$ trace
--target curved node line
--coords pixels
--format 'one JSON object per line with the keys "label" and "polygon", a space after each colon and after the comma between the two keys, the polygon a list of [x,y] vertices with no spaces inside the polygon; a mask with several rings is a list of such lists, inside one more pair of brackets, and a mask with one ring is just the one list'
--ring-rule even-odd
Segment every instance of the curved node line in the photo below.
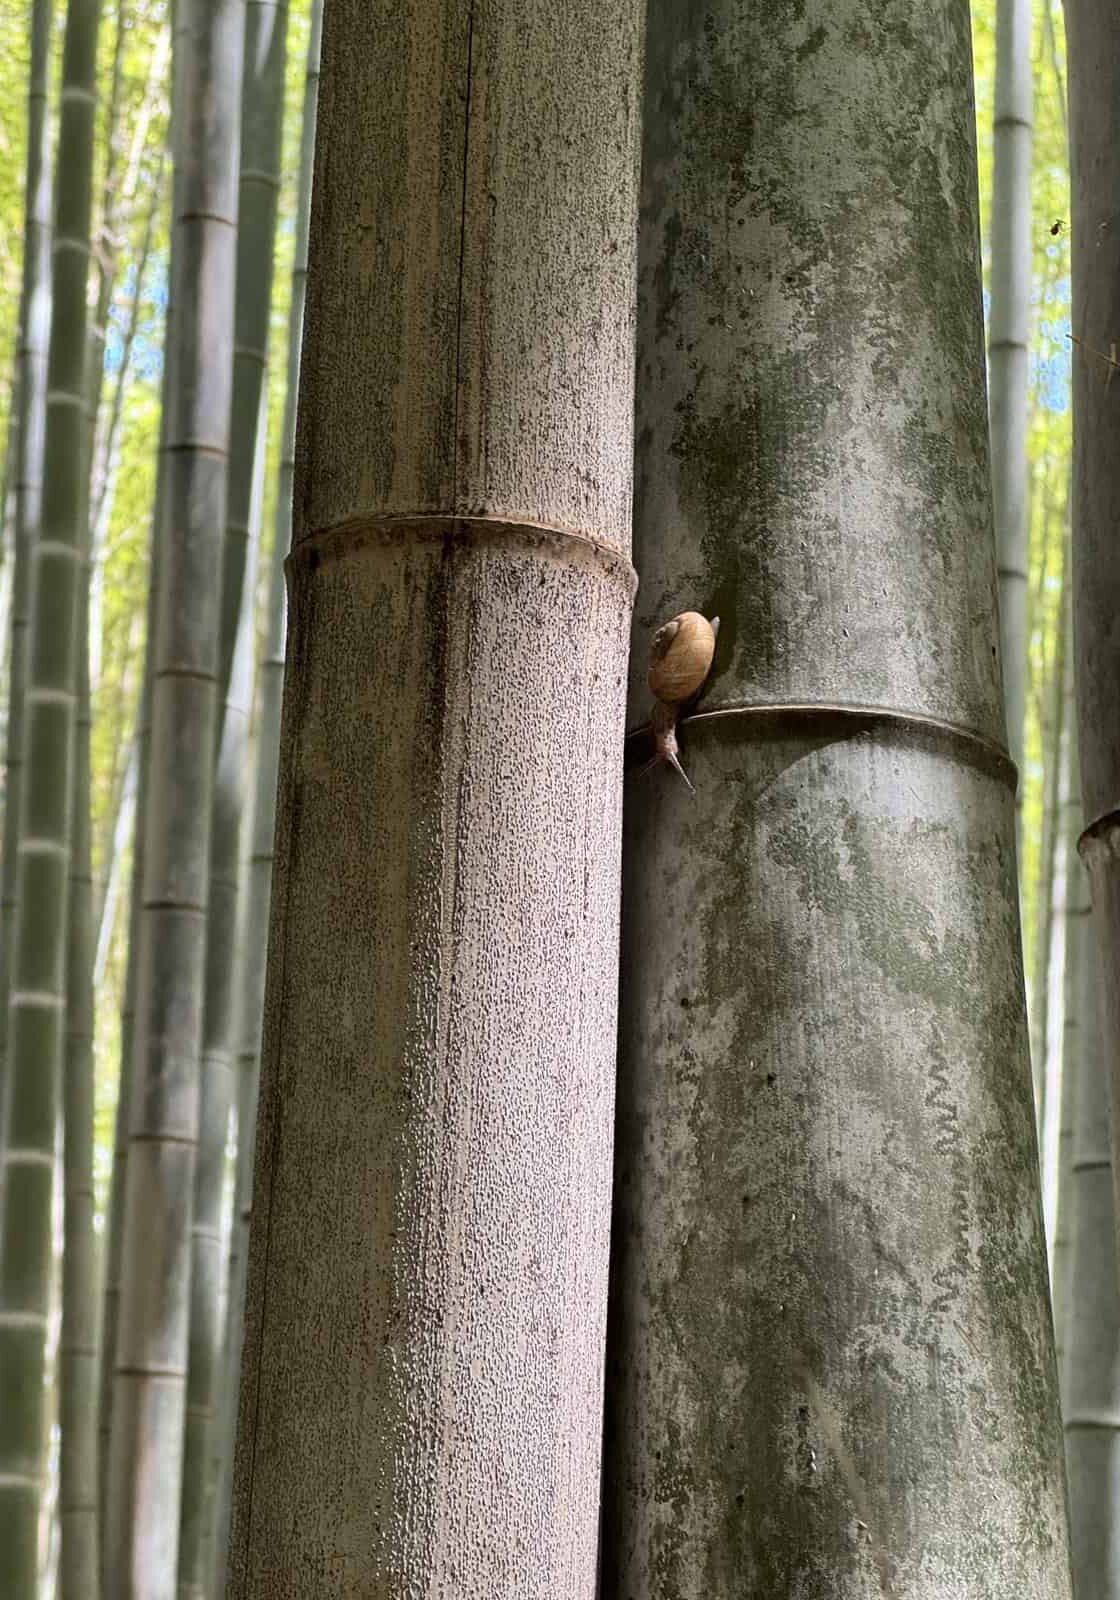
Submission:
{"label": "curved node line", "polygon": [[[695,711],[681,718],[678,726],[688,726],[730,719],[746,719],[775,724],[782,723],[845,722],[864,730],[879,726],[917,735],[954,747],[964,760],[991,770],[1014,791],[1018,783],[1018,769],[1005,748],[966,726],[918,712],[870,703],[816,701],[807,700],[784,702],[749,702],[731,703]],[[627,731],[626,744],[649,737],[651,726],[647,723]]]}

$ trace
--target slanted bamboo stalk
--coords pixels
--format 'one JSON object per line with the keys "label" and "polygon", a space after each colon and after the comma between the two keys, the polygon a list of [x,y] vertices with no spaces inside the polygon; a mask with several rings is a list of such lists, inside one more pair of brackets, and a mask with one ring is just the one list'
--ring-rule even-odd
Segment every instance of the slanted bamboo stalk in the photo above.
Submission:
{"label": "slanted bamboo stalk", "polygon": [[229,681],[242,610],[243,576],[251,540],[250,505],[258,467],[256,442],[265,414],[265,388],[281,151],[288,9],[287,0],[247,0],[238,213],[237,281],[229,489],[223,574],[220,683],[224,694]]}
{"label": "slanted bamboo stalk", "polygon": [[[1050,982],[1049,977],[1054,913],[1053,884],[1060,834],[1058,799],[1061,739],[1064,713],[1064,659],[1066,652],[1066,618],[1063,610],[1054,629],[1054,656],[1039,674],[1031,689],[1040,732],[1043,758],[1042,811],[1035,893],[1034,961],[1029,997],[1029,1017],[1033,1082],[1040,1137],[1045,1113]],[[1042,548],[1036,593],[1032,598],[1032,616],[1041,617],[1051,563],[1052,537],[1059,523],[1045,485],[1040,494],[1042,509]],[[1060,566],[1063,582],[1068,575],[1068,561]],[[1069,541],[1059,534],[1063,552]]]}
{"label": "slanted bamboo stalk", "polygon": [[[143,819],[146,814],[147,778],[151,731],[151,673],[166,479],[165,432],[167,409],[167,367],[165,362],[149,565],[145,663],[136,725],[136,781],[131,883],[128,913],[126,968],[120,1020],[120,1059],[113,1156],[106,1232],[99,1402],[99,1490],[101,1501],[100,1533],[103,1552],[107,1512],[108,1463],[113,1402],[113,1383],[123,1261],[123,1234],[136,1011],[136,990],[140,950],[145,846]],[[166,326],[170,328],[173,308],[168,306]]]}
{"label": "slanted bamboo stalk", "polygon": [[[122,341],[120,369],[95,442],[95,471],[91,489],[90,537],[91,545],[91,628],[94,641],[100,638],[101,599],[104,579],[103,556],[108,537],[119,462],[120,438],[125,396],[130,377],[131,358],[140,323],[141,308],[156,223],[163,208],[165,160],[162,153],[157,165],[140,245],[135,263],[135,277]],[[99,659],[91,670],[94,683],[100,676]]]}
{"label": "slanted bamboo stalk", "polygon": [[[1067,862],[1064,913],[1065,928],[1061,1052],[1060,1123],[1058,1139],[1058,1200],[1052,1251],[1051,1290],[1058,1363],[1065,1397],[1072,1260],[1072,1172],[1077,1086],[1082,1070],[1081,1053],[1085,1043],[1084,1001],[1087,984],[1081,965],[1090,957],[1087,948],[1090,905],[1088,876],[1076,850],[1082,827],[1081,790],[1077,746],[1076,710],[1072,648],[1066,647],[1066,710],[1063,718],[1066,732],[1067,768],[1064,778],[1064,804],[1061,822]],[[1071,606],[1069,572],[1063,604]]]}
{"label": "slanted bamboo stalk", "polygon": [[[1066,660],[1070,652],[1068,602],[1060,600],[1046,697],[1049,703],[1043,722],[1044,759],[1043,848],[1037,885],[1038,915],[1034,1004],[1036,1037],[1032,1044],[1032,1067],[1039,1132],[1039,1147],[1044,1221],[1049,1248],[1052,1252],[1056,1223],[1060,1127],[1062,1015],[1065,957],[1065,899],[1070,870],[1064,826],[1068,811],[1067,796],[1070,740],[1064,716],[1069,701]],[[1061,567],[1063,584],[1070,566],[1066,559]],[[1068,550],[1068,540],[1062,539],[1062,550]]]}
{"label": "slanted bamboo stalk", "polygon": [[94,918],[94,985],[96,994],[104,978],[116,922],[124,861],[128,843],[133,837],[136,816],[139,769],[139,737],[133,738],[118,788],[116,801],[111,815],[102,881],[95,899]]}
{"label": "slanted bamboo stalk", "polygon": [[88,406],[92,429],[90,475],[92,480],[97,454],[95,444],[101,405],[109,314],[115,288],[119,256],[120,198],[117,175],[121,142],[121,121],[128,0],[116,0],[113,45],[106,110],[105,161],[96,217],[92,225],[96,291],[92,310],[87,319],[87,360]]}

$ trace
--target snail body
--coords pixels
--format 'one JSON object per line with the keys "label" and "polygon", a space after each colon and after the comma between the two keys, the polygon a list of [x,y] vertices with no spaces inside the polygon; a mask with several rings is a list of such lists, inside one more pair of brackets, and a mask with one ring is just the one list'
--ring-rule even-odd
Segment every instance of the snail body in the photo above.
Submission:
{"label": "snail body", "polygon": [[657,629],[652,641],[647,681],[655,700],[651,721],[655,753],[645,770],[664,761],[675,769],[692,791],[693,787],[680,762],[676,726],[681,707],[698,694],[710,672],[719,628],[719,618],[707,619],[697,611],[686,611]]}

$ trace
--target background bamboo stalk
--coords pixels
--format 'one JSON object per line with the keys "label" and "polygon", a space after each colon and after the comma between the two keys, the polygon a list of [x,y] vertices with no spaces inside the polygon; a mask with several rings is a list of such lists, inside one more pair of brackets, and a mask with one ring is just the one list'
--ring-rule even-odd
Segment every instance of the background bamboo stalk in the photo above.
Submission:
{"label": "background bamboo stalk", "polygon": [[[1064,790],[1065,801],[1061,823],[1064,835],[1067,866],[1065,904],[1065,960],[1062,1013],[1060,1120],[1058,1147],[1058,1205],[1053,1238],[1051,1288],[1057,1355],[1064,1398],[1066,1391],[1072,1260],[1072,1168],[1078,1082],[1083,1070],[1081,1054],[1085,1045],[1083,1003],[1088,985],[1081,966],[1088,958],[1087,942],[1090,905],[1088,876],[1078,854],[1077,844],[1082,828],[1081,794],[1074,689],[1073,650],[1066,648],[1065,678],[1067,705],[1064,719],[1068,751]],[[1062,604],[1072,606],[1069,581]]]}
{"label": "background bamboo stalk", "polygon": [[[30,541],[40,522],[46,417],[47,370],[51,299],[51,181],[48,85],[52,0],[35,0],[30,12],[27,162],[25,184],[24,245],[16,370],[16,421],[10,435],[15,444],[12,479],[14,506],[3,835],[0,857],[0,1142],[3,1137],[11,952],[15,924],[24,750],[24,706],[32,556]],[[0,1147],[0,1216],[3,1208],[3,1155]]]}
{"label": "background bamboo stalk", "polygon": [[[1044,809],[1044,845],[1038,893],[1041,925],[1037,941],[1038,971],[1034,1000],[1037,1023],[1039,1058],[1032,1062],[1039,1130],[1039,1155],[1044,1223],[1052,1263],[1058,1204],[1063,1026],[1067,921],[1064,907],[1069,890],[1071,861],[1065,825],[1068,817],[1072,730],[1065,722],[1066,708],[1073,709],[1068,679],[1070,605],[1061,601],[1047,691],[1049,704],[1046,726]],[[1064,586],[1069,567],[1068,555],[1060,571]],[[1068,539],[1063,538],[1063,548],[1068,551]]]}
{"label": "background bamboo stalk", "polygon": [[1071,1268],[1069,1292],[1067,1360],[1065,1370],[1065,1430],[1070,1489],[1071,1536],[1075,1590],[1079,1600],[1113,1600],[1120,1591],[1120,1555],[1115,1536],[1115,1501],[1120,1478],[1120,1276],[1117,1265],[1111,1141],[1109,1130],[1109,1064],[1104,1054],[1099,1011],[1101,975],[1091,938],[1082,961],[1081,1048],[1071,1180]]}
{"label": "background bamboo stalk", "polygon": [[216,1486],[212,1473],[212,1435],[219,1392],[227,1283],[222,1201],[233,1085],[240,962],[237,937],[242,822],[247,782],[255,632],[256,551],[259,531],[267,416],[266,375],[281,148],[288,6],[275,0],[248,0],[242,97],[235,318],[229,472],[219,645],[219,682],[224,693],[214,790],[201,1069],[200,1153],[195,1180],[191,1291],[191,1325],[179,1586],[183,1600],[203,1597],[212,1564],[211,1536]]}
{"label": "background bamboo stalk", "polygon": [[144,826],[144,873],[122,1240],[122,1276],[117,1324],[105,1538],[106,1589],[120,1600],[172,1600],[176,1589],[187,1354],[192,1199],[199,1120],[199,1062],[214,754],[219,708],[217,690],[220,595],[212,575],[220,570],[225,508],[232,349],[240,90],[244,35],[244,0],[180,0],[175,19],[173,121],[175,177],[164,511],[151,673],[152,719]]}
{"label": "background bamboo stalk", "polygon": [[297,408],[321,48],[322,0],[312,0],[302,115],[288,337],[286,389],[264,643],[257,683],[258,722],[241,970],[240,1043],[237,1066],[237,1157],[234,1214],[230,1243],[225,1392],[218,1442],[214,1594],[225,1594],[232,1491],[233,1455],[242,1341],[245,1276],[251,1218],[253,1169],[267,946],[273,864],[286,627],[284,560],[291,544]]}
{"label": "background bamboo stalk", "polygon": [[1018,767],[1023,763],[1027,677],[1028,509],[1028,470],[1027,433],[1031,274],[1031,158],[1032,133],[1031,0],[997,0],[997,32],[991,246],[991,289],[988,350],[992,476],[998,560],[1003,679],[1009,748]]}
{"label": "background bamboo stalk", "polygon": [[[120,1024],[120,1067],[113,1144],[113,1158],[105,1241],[104,1302],[101,1336],[99,1414],[99,1490],[101,1505],[99,1528],[104,1560],[104,1538],[108,1517],[106,1501],[117,1337],[123,1263],[124,1210],[127,1176],[139,956],[145,856],[143,820],[146,816],[150,743],[151,737],[152,649],[159,584],[163,510],[166,481],[165,441],[167,369],[165,364],[160,440],[152,523],[146,636],[148,640],[135,737],[136,757],[136,790],[132,866],[128,915],[126,968]],[[169,305],[167,326],[170,331],[172,309]]]}
{"label": "background bamboo stalk", "polygon": [[38,1600],[37,1530],[44,1471],[44,1364],[52,1272],[52,1198],[63,1061],[66,990],[65,965],[73,809],[73,767],[78,658],[79,593],[84,577],[86,494],[86,332],[99,4],[94,0],[69,0],[63,55],[52,274],[53,310],[49,346],[41,521],[30,537],[33,550],[17,893],[9,992],[3,1213],[0,1240],[0,1370],[5,1373],[6,1404],[0,1408],[0,1592],[14,1600]]}
{"label": "background bamboo stalk", "polygon": [[64,1150],[64,1222],[62,1314],[58,1362],[59,1368],[61,1454],[58,1515],[60,1525],[59,1600],[99,1600],[98,1390],[99,1372],[98,1330],[100,1301],[94,1219],[93,1158],[93,896],[90,825],[90,745],[91,721],[86,586],[79,605],[78,652],[78,694],[74,770],[74,818],[67,956],[66,1048],[63,1102]]}

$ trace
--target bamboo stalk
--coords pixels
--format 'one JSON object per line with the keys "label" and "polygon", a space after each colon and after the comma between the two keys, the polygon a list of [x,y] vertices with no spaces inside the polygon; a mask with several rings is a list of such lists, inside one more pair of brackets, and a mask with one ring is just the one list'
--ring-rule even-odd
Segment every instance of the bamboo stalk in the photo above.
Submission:
{"label": "bamboo stalk", "polygon": [[318,93],[323,0],[312,0],[303,107],[288,334],[286,390],[264,647],[258,670],[258,727],[243,943],[240,1045],[237,1062],[237,1115],[238,1137],[234,1217],[230,1236],[229,1295],[225,1352],[225,1393],[215,1474],[217,1485],[216,1530],[213,1593],[221,1596],[226,1591],[234,1445],[242,1338],[246,1263],[251,1220],[253,1163],[275,827],[286,626],[284,564],[291,541],[297,398],[307,272],[308,235]]}
{"label": "bamboo stalk", "polygon": [[99,1600],[98,1391],[99,1369],[98,1331],[100,1302],[94,1227],[93,1145],[94,1123],[92,884],[90,821],[90,740],[91,724],[87,614],[88,590],[79,605],[78,654],[79,679],[74,771],[74,815],[67,956],[66,1042],[63,1105],[64,1145],[64,1241],[62,1259],[62,1317],[58,1357],[58,1374],[61,1441],[58,1519],[60,1525],[59,1600]]}
{"label": "bamboo stalk", "polygon": [[1091,937],[1082,966],[1082,1044],[1071,1176],[1072,1198],[1072,1259],[1069,1293],[1065,1420],[1074,1578],[1078,1600],[1112,1600],[1120,1589],[1120,1554],[1117,1550],[1115,1488],[1120,1468],[1120,1274],[1117,1267],[1113,1159],[1109,1127],[1109,1063],[1103,1049],[1099,986],[1103,977]]}
{"label": "bamboo stalk", "polygon": [[1120,1088],[1114,1063],[1120,1062],[1120,824],[1120,728],[1115,713],[1120,700],[1120,562],[1117,558],[1116,508],[1120,501],[1120,455],[1113,446],[1120,435],[1120,383],[1113,382],[1113,368],[1096,355],[1116,344],[1120,320],[1120,237],[1110,221],[1120,210],[1120,14],[1103,0],[1068,0],[1065,6],[1069,84],[1072,197],[1073,457],[1072,480],[1074,603],[1079,749],[1085,829],[1080,847],[1090,877],[1095,935],[1101,966],[1102,1050],[1112,1064],[1113,1179],[1120,1182]]}
{"label": "bamboo stalk", "polygon": [[1032,252],[1031,244],[1032,78],[1031,49],[1032,0],[997,0],[996,71],[991,239],[991,288],[988,355],[992,476],[998,559],[1003,677],[1009,744],[1013,760],[1022,767],[1027,682],[1028,488],[1027,416]]}
{"label": "bamboo stalk", "polygon": [[1055,1137],[1060,1116],[1056,1092],[1060,1067],[1060,1053],[1055,1056],[1054,1015],[1058,1016],[1058,1041],[1064,959],[1064,919],[1062,913],[1067,872],[1063,826],[1063,780],[1068,774],[1067,740],[1064,719],[1067,704],[1066,661],[1068,646],[1067,604],[1060,599],[1055,630],[1054,651],[1046,684],[1048,705],[1042,719],[1044,752],[1043,841],[1036,893],[1038,913],[1032,1051],[1032,1067],[1039,1132],[1044,1211],[1048,1240],[1053,1238],[1057,1178]]}
{"label": "bamboo stalk", "polygon": [[[1090,958],[1088,948],[1090,903],[1088,878],[1076,847],[1082,828],[1081,793],[1078,757],[1072,649],[1066,649],[1066,696],[1067,768],[1064,787],[1065,803],[1062,822],[1067,860],[1065,911],[1065,965],[1063,989],[1059,1144],[1058,1149],[1058,1205],[1052,1252],[1052,1299],[1058,1361],[1063,1387],[1063,1401],[1067,1393],[1072,1257],[1072,1169],[1078,1083],[1083,1070],[1081,1056],[1086,1044],[1086,1021],[1083,1008],[1088,986],[1081,965]],[[1063,603],[1071,605],[1071,584],[1067,584]]]}
{"label": "bamboo stalk", "polygon": [[288,6],[275,0],[249,0],[246,10],[245,71],[242,95],[235,318],[229,476],[222,584],[223,599],[219,646],[219,682],[224,693],[214,790],[202,1038],[200,1136],[192,1228],[191,1321],[179,1582],[180,1600],[204,1600],[211,1568],[215,1481],[210,1468],[222,1363],[222,1339],[227,1284],[223,1200],[229,1121],[233,1097],[239,967],[237,939],[242,823],[247,786],[255,629],[256,561],[267,427],[267,359],[280,165]]}
{"label": "bamboo stalk", "polygon": [[1069,1599],[1062,1447],[1048,1302],[1015,875],[1015,772],[1005,750],[984,394],[969,14],[965,0],[852,0],[763,9],[749,0],[716,0],[700,9],[654,0],[648,17],[639,293],[634,556],[642,576],[630,660],[633,764],[649,750],[647,664],[656,627],[686,607],[722,618],[714,672],[679,734],[694,796],[666,769],[629,780],[624,837],[621,1010],[601,1598],[821,1595],[831,1600]]}
{"label": "bamboo stalk", "polygon": [[0,1593],[11,1600],[37,1600],[37,1528],[44,1469],[43,1447],[44,1361],[52,1269],[52,1195],[64,1049],[65,957],[72,842],[74,741],[79,652],[77,638],[87,510],[86,327],[95,106],[95,68],[100,7],[96,0],[69,0],[63,56],[53,260],[53,310],[49,346],[41,524],[32,534],[34,563],[27,657],[26,720],[16,907],[9,997],[3,1228],[0,1244],[0,1362],[8,1404],[0,1408]]}
{"label": "bamboo stalk", "polygon": [[450,0],[334,0],[326,10],[300,398],[284,725],[228,1593],[240,1599],[337,1593],[485,1595],[488,1600],[589,1600],[595,1594],[614,1049],[624,660],[632,590],[629,550],[639,6],[597,0],[463,8]]}
{"label": "bamboo stalk", "polygon": [[[41,520],[51,299],[51,183],[48,90],[52,0],[35,0],[30,13],[27,161],[25,187],[24,247],[16,370],[18,409],[13,408],[15,449],[12,489],[14,503],[12,596],[10,617],[3,837],[0,859],[0,1142],[3,1138],[11,955],[16,916],[24,750],[25,692],[32,560],[31,539]],[[0,1217],[3,1206],[2,1151],[0,1147]]]}
{"label": "bamboo stalk", "polygon": [[123,1222],[105,1538],[105,1586],[116,1600],[173,1600],[176,1589],[186,1379],[192,1202],[199,1120],[199,1063],[214,751],[218,720],[218,629],[232,357],[238,113],[244,33],[244,0],[180,0],[175,21],[173,131],[175,178],[164,513],[167,532],[160,542],[155,628],[150,642],[152,719],[144,826],[144,873]]}

